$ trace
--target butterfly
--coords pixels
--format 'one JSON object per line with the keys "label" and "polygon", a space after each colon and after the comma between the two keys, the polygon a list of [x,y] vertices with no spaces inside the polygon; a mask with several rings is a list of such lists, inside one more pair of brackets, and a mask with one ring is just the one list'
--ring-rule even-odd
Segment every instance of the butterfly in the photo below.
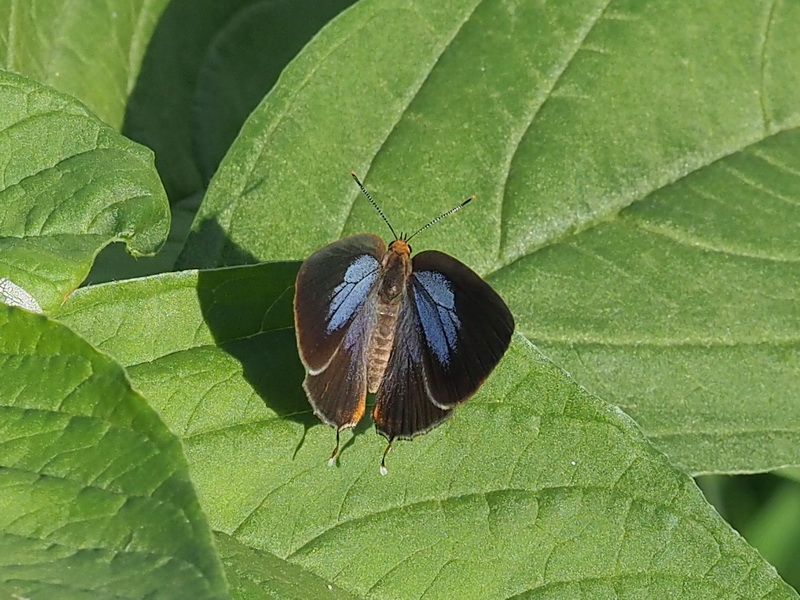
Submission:
{"label": "butterfly", "polygon": [[351,173],[362,193],[368,198],[395,237],[388,247],[380,237],[372,234],[355,235],[332,243],[315,252],[302,264],[296,279],[294,303],[295,328],[300,356],[306,371],[303,387],[316,416],[336,429],[336,445],[328,463],[333,465],[339,450],[339,432],[355,426],[365,414],[367,392],[377,395],[372,415],[377,431],[388,440],[379,471],[386,475],[385,459],[395,439],[410,439],[439,425],[478,390],[508,348],[514,328],[514,318],[502,298],[470,268],[444,252],[424,251],[411,258],[410,240],[442,219],[464,208],[474,195],[408,236],[398,235],[378,205],[355,174]]}

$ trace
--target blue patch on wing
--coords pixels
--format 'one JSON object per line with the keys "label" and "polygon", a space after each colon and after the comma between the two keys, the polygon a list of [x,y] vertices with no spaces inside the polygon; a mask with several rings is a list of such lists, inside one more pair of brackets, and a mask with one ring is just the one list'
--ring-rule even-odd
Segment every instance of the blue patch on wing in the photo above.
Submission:
{"label": "blue patch on wing", "polygon": [[441,364],[445,366],[449,365],[451,356],[455,348],[461,323],[455,311],[455,298],[450,281],[443,274],[433,271],[421,271],[412,273],[413,282],[413,298],[416,306],[426,343]]}
{"label": "blue patch on wing", "polygon": [[326,333],[330,334],[348,323],[352,318],[362,307],[377,278],[380,264],[376,258],[370,255],[360,255],[349,265],[344,275],[342,282],[335,287],[329,300]]}

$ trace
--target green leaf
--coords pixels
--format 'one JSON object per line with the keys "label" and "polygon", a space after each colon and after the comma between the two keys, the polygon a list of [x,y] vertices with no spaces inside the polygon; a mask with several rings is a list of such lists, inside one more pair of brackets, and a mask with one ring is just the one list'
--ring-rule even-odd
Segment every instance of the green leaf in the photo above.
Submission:
{"label": "green leaf", "polygon": [[216,538],[231,588],[231,597],[235,599],[248,600],[272,599],[279,600],[305,600],[309,599],[352,600],[354,597],[295,565],[264,552],[252,549],[226,534],[218,533]]}
{"label": "green leaf", "polygon": [[153,254],[163,242],[169,228],[168,207],[162,186],[154,169],[152,152],[123,137],[91,115],[85,107],[69,97],[10,73],[0,71],[0,156],[4,157],[0,177],[0,276],[7,278],[30,293],[46,311],[55,307],[84,280],[97,253],[111,241],[124,241],[133,255]]}
{"label": "green leaf", "polygon": [[782,572],[786,574],[787,583],[800,584],[800,577],[797,572],[800,561],[796,551],[797,540],[800,536],[800,484],[784,482],[775,491],[764,504],[758,514],[754,515],[741,531],[748,541],[758,548],[760,553]]}
{"label": "green leaf", "polygon": [[263,577],[277,590],[287,582],[282,569],[298,568],[297,578],[314,576],[357,596],[404,598],[618,597],[741,598],[797,598],[775,573],[706,503],[693,481],[651,446],[628,417],[590,395],[519,336],[485,387],[447,423],[412,442],[396,442],[388,459],[389,475],[383,478],[377,470],[386,441],[371,430],[368,417],[344,442],[337,468],[326,466],[335,433],[315,419],[300,387],[303,372],[293,343],[291,293],[297,263],[274,263],[204,272],[189,272],[81,289],[65,304],[59,317],[125,363],[136,388],[143,391],[170,428],[182,439],[200,500],[214,529],[230,536],[245,548],[222,542],[240,557],[231,565],[240,591]]}
{"label": "green leaf", "polygon": [[198,505],[179,442],[167,429],[138,393],[132,390],[122,368],[65,327],[42,316],[0,305],[0,458],[0,589],[11,598],[223,598],[226,584],[205,518]]}
{"label": "green leaf", "polygon": [[148,1],[114,0],[76,4],[33,1],[0,4],[0,66],[52,86],[81,100],[103,120],[156,152],[157,166],[173,204],[173,227],[167,247],[154,259],[131,258],[118,243],[102,253],[89,279],[96,282],[146,275],[171,270],[189,229],[184,216],[190,208],[190,220],[214,170],[247,116],[274,83],[285,65],[322,25],[353,0],[318,1],[312,0],[278,3],[255,0],[200,0]]}
{"label": "green leaf", "polygon": [[172,271],[176,260],[182,249],[194,218],[203,196],[201,192],[170,205],[171,215],[170,229],[166,241],[155,256],[145,259],[132,256],[126,252],[124,244],[120,243],[109,244],[96,258],[85,283],[94,284],[146,276]]}
{"label": "green leaf", "polygon": [[121,128],[129,96],[134,85],[149,40],[156,23],[169,0],[105,0],[101,2],[54,2],[39,0],[31,0],[24,2],[5,2],[0,5],[0,67],[53,87],[82,101],[102,120],[117,129]]}
{"label": "green leaf", "polygon": [[634,3],[425,3],[411,7],[399,0],[365,0],[333,22],[286,69],[279,84],[254,112],[214,178],[179,265],[216,266],[268,260],[302,259],[324,244],[354,232],[387,230],[347,176],[351,168],[361,175],[398,230],[413,230],[474,192],[479,198],[469,208],[415,239],[415,250],[433,246],[451,252],[485,276],[509,302],[521,332],[596,394],[626,410],[673,460],[691,472],[763,470],[800,462],[800,310],[800,129],[800,38],[796,34],[800,4],[737,1]]}

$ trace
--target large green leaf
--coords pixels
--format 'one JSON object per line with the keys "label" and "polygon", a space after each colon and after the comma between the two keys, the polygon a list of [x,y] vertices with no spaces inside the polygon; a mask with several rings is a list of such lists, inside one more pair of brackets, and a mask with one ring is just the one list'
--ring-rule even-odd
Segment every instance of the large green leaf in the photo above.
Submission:
{"label": "large green leaf", "polygon": [[120,365],[98,352],[64,326],[37,315],[0,305],[0,522],[0,587],[3,597],[77,599],[122,598],[204,599],[223,598],[226,584],[205,517],[199,508],[180,445],[139,394],[133,391]]}
{"label": "large green leaf", "polygon": [[85,279],[97,253],[111,241],[124,241],[134,255],[153,254],[163,242],[169,228],[169,212],[163,188],[153,166],[153,153],[123,137],[95,117],[81,104],[70,97],[16,75],[0,70],[0,157],[0,277],[8,278],[31,294],[45,310],[54,308]]}
{"label": "large green leaf", "polygon": [[416,228],[474,191],[479,202],[415,240],[415,249],[431,245],[449,251],[486,276],[511,305],[521,331],[593,392],[626,410],[674,460],[692,472],[759,470],[800,463],[800,354],[797,342],[800,331],[800,103],[795,90],[800,89],[800,4],[762,1],[518,3],[464,1],[407,5],[399,0],[365,0],[332,23],[288,66],[278,85],[252,115],[214,178],[180,263],[185,266],[219,266],[266,259],[299,259],[344,234],[386,230],[346,173],[358,171],[399,230]]}
{"label": "large green leaf", "polygon": [[118,129],[122,124],[128,99],[136,80],[144,53],[156,23],[168,0],[105,0],[101,2],[54,2],[50,0],[13,0],[0,3],[0,67],[51,86],[81,100],[102,120]]}
{"label": "large green leaf", "polygon": [[386,442],[365,423],[345,436],[338,466],[326,466],[335,434],[314,417],[300,387],[303,371],[294,347],[291,302],[296,263],[276,263],[203,272],[176,273],[135,281],[82,288],[69,299],[58,316],[124,363],[132,379],[183,443],[201,502],[214,529],[228,535],[219,537],[238,594],[252,587],[281,591],[287,598],[313,592],[319,578],[362,598],[560,598],[564,597],[797,598],[769,566],[707,504],[693,482],[648,443],[628,417],[587,393],[519,336],[485,387],[447,423],[412,442],[397,442],[389,457],[389,475],[382,478],[377,467]]}

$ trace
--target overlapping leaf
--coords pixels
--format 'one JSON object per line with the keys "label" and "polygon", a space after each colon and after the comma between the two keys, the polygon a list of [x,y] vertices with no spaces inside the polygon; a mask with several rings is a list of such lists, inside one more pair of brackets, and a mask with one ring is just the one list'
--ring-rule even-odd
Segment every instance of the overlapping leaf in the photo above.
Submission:
{"label": "overlapping leaf", "polygon": [[139,394],[131,389],[123,370],[64,326],[24,310],[0,306],[0,491],[0,588],[11,598],[204,598],[223,598],[226,586],[205,517],[200,510],[180,446]]}
{"label": "overlapping leaf", "polygon": [[0,67],[53,87],[82,101],[102,120],[117,129],[121,128],[128,100],[156,22],[169,0],[109,0],[102,2],[52,2],[48,0],[27,0],[23,2],[5,2],[0,5]]}
{"label": "overlapping leaf", "polygon": [[217,534],[216,538],[231,587],[231,597],[236,600],[259,600],[263,598],[273,600],[306,600],[310,599],[331,600],[352,600],[356,598],[295,565],[267,553],[255,550],[224,534]]}
{"label": "overlapping leaf", "polygon": [[253,0],[173,0],[165,10],[151,39],[138,82],[128,105],[125,133],[156,150],[159,169],[171,200],[175,202],[203,190],[250,112],[274,84],[286,64],[323,25],[353,0],[334,0],[320,3],[313,0],[296,0],[290,3]]}
{"label": "overlapping leaf", "polygon": [[84,280],[97,253],[111,241],[125,241],[131,253],[138,255],[156,252],[169,230],[169,212],[163,188],[153,167],[153,153],[123,137],[91,115],[87,109],[72,98],[18,76],[0,70],[0,204],[0,276],[9,279],[32,295],[45,310],[54,308]]}
{"label": "overlapping leaf", "polygon": [[167,246],[153,259],[132,259],[118,243],[103,251],[88,280],[95,282],[140,276],[171,270],[208,181],[247,116],[272,86],[285,65],[326,22],[354,0],[284,2],[193,0],[113,0],[75,4],[33,0],[0,4],[0,67],[46,84],[83,102],[102,120],[130,138],[155,150],[157,167],[173,207],[173,224]]}
{"label": "overlapping leaf", "polygon": [[[340,235],[383,227],[346,175],[359,170],[399,229],[415,228],[475,191],[480,200],[414,243],[445,248],[485,274],[511,303],[523,331],[597,394],[625,407],[678,462],[693,470],[746,470],[797,461],[797,293],[797,125],[798,43],[794,5],[715,2],[698,7],[674,3],[417,3],[365,0],[325,30],[290,67],[234,145],[195,226],[183,264],[216,265],[301,257]],[[60,309],[55,308],[85,275],[84,267],[106,241],[131,236],[148,252],[164,237],[164,218],[151,186],[131,211],[119,213],[104,204],[109,189],[121,199],[153,174],[148,164],[128,178],[92,148],[92,128],[66,126],[87,116],[82,106],[9,75],[12,108],[0,197],[8,239],[26,239],[22,254],[9,242],[0,263],[50,310],[120,360],[184,446],[203,507],[216,530],[235,597],[575,597],[797,597],[705,503],[694,485],[646,442],[627,418],[588,394],[519,337],[488,385],[444,427],[391,451],[387,479],[376,474],[384,442],[364,425],[345,441],[338,469],[325,467],[333,435],[312,416],[298,384],[303,376],[294,347],[290,301],[296,264],[280,263],[231,270],[181,273],[79,291]],[[12,510],[42,506],[34,516],[6,523],[49,545],[24,547],[12,534],[0,589],[9,594],[51,592],[65,566],[73,596],[146,594],[155,574],[213,595],[222,590],[218,566],[191,494],[169,496],[192,516],[163,521],[144,558],[125,562],[140,538],[121,535],[125,525],[142,533],[160,511],[136,522],[127,503],[118,513],[103,510],[103,495],[71,495],[70,478],[111,481],[113,468],[90,474],[97,465],[129,465],[127,446],[96,445],[91,428],[73,429],[89,414],[69,418],[55,442],[46,435],[25,446],[31,422],[17,419],[9,445],[33,475],[6,488]],[[198,80],[218,83],[236,36],[255,23],[238,21],[223,29],[213,70]],[[187,476],[173,440],[145,410],[133,430],[157,431],[184,491]],[[192,156],[185,143],[175,174],[212,171],[223,142]],[[96,552],[52,556],[54,538],[91,534]],[[54,369],[53,382],[68,390],[94,351],[75,342],[84,361]],[[61,469],[56,487],[43,494],[38,469]],[[65,458],[42,459],[66,440],[75,450]],[[79,385],[56,411],[92,395]],[[80,512],[110,524],[104,531],[84,526]],[[224,120],[207,130],[219,141],[232,132]],[[17,370],[17,347],[9,349],[3,374]],[[121,142],[94,121],[95,140]],[[149,570],[159,556],[172,572]],[[60,214],[52,197],[71,199]],[[85,574],[97,587],[77,590]],[[128,580],[127,566],[147,576]]]}

